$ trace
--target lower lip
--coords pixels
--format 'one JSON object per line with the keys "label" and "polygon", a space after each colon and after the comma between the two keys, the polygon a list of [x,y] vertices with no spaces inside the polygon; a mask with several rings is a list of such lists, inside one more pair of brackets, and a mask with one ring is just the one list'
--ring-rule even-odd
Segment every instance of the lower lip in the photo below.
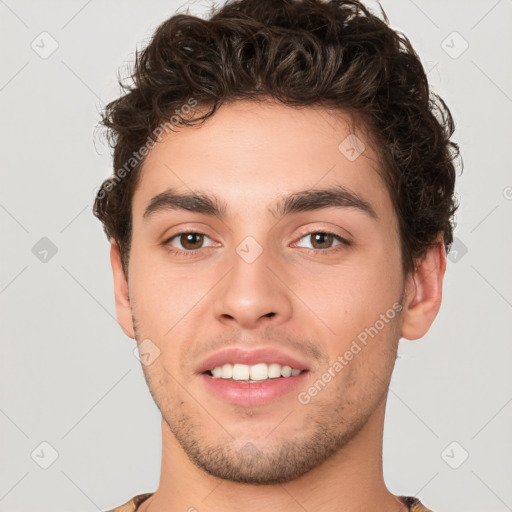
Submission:
{"label": "lower lip", "polygon": [[203,374],[200,376],[208,389],[214,394],[224,401],[237,405],[249,407],[263,405],[278,399],[291,392],[304,384],[307,372],[308,371],[304,371],[300,374],[293,377],[268,379],[264,381],[252,383],[219,378],[215,378],[207,374]]}

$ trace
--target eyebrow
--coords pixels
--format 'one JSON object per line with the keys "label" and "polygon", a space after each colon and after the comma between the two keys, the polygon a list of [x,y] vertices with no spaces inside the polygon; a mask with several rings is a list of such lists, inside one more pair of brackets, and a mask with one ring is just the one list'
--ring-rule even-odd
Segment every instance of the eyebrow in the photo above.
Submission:
{"label": "eyebrow", "polygon": [[[354,192],[343,186],[339,185],[326,188],[306,190],[293,193],[279,200],[273,208],[269,208],[269,212],[275,217],[281,217],[295,213],[318,210],[332,207],[356,209],[373,219],[378,221],[378,216],[372,205]],[[227,210],[227,204],[216,197],[206,193],[195,192],[183,194],[173,189],[168,189],[152,198],[147,206],[143,215],[143,219],[147,219],[158,212],[172,210],[185,210],[216,217],[221,219],[225,218]]]}
{"label": "eyebrow", "polygon": [[208,194],[196,192],[187,194],[179,193],[172,189],[168,189],[152,198],[145,210],[143,217],[144,220],[158,212],[170,210],[185,210],[193,212],[200,213],[221,218],[225,217],[226,207],[225,203],[221,203],[217,198]]}
{"label": "eyebrow", "polygon": [[356,193],[343,186],[339,185],[326,188],[301,191],[292,194],[280,200],[274,209],[268,209],[275,217],[281,217],[293,213],[318,210],[332,207],[347,208],[354,208],[365,214],[375,220],[379,218],[372,205],[367,201],[362,198]]}

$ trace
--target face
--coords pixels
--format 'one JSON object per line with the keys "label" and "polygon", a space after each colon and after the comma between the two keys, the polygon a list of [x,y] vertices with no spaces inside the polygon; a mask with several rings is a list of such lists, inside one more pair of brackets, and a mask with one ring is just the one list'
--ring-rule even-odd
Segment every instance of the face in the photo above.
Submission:
{"label": "face", "polygon": [[128,275],[129,314],[117,308],[125,333],[136,337],[140,348],[149,348],[148,364],[142,365],[149,388],[165,422],[191,461],[216,477],[247,483],[279,483],[301,476],[341,450],[367,423],[386,397],[402,326],[401,302],[405,288],[396,215],[379,171],[379,159],[362,131],[355,134],[366,147],[360,157],[347,137],[353,133],[347,116],[315,108],[295,109],[279,105],[239,102],[224,106],[202,126],[181,128],[157,144],[148,155],[133,200],[133,232]]}

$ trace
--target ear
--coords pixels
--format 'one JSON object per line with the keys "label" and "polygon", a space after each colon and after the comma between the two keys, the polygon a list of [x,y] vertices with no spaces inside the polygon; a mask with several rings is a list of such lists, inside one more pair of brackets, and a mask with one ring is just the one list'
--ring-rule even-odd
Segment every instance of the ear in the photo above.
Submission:
{"label": "ear", "polygon": [[124,333],[130,338],[135,339],[135,334],[130,306],[130,302],[128,292],[128,286],[126,277],[124,273],[119,246],[115,240],[111,240],[111,244],[110,257],[113,275],[116,310],[116,312],[118,321]]}
{"label": "ear", "polygon": [[429,248],[412,273],[408,276],[405,290],[404,309],[401,336],[406,339],[413,340],[420,338],[426,334],[438,313],[442,298],[442,283],[446,268],[446,256],[442,232],[436,240],[436,245]]}

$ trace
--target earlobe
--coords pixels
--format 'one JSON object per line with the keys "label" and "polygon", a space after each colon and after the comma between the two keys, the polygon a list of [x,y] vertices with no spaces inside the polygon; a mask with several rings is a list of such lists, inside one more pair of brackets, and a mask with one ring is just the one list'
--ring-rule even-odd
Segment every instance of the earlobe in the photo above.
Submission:
{"label": "earlobe", "polygon": [[446,254],[441,232],[435,245],[429,248],[424,256],[418,263],[414,271],[408,277],[405,293],[401,337],[411,340],[419,339],[427,333],[439,311],[442,298],[442,283],[446,268]]}
{"label": "earlobe", "polygon": [[130,338],[135,339],[135,335],[129,297],[127,280],[123,269],[121,256],[119,247],[116,241],[112,239],[111,244],[110,257],[113,275],[116,310],[117,319],[124,333]]}

